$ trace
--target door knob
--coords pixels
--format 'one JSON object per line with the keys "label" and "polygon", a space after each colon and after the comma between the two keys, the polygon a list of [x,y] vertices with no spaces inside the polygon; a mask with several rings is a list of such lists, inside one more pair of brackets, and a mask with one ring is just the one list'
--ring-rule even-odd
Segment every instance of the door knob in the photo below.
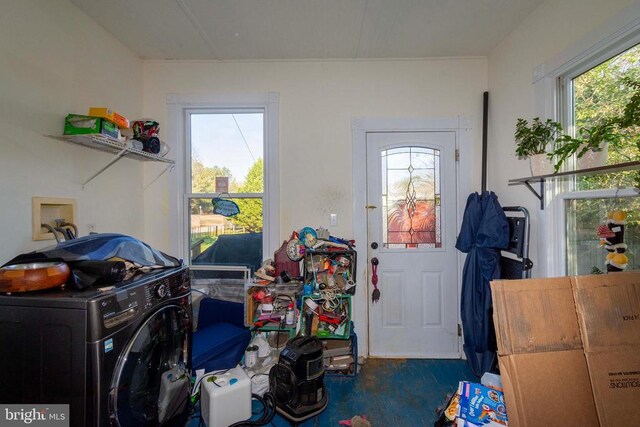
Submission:
{"label": "door knob", "polygon": [[371,263],[374,267],[375,266],[379,265],[379,261],[376,256],[371,259]]}
{"label": "door knob", "polygon": [[376,242],[372,242],[370,246],[371,246],[372,250],[373,248],[374,250],[378,248],[378,243]]}

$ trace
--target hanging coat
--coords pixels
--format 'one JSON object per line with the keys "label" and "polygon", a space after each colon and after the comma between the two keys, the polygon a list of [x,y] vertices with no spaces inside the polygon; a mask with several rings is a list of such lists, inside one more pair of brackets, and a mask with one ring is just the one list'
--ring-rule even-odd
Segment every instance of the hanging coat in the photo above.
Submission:
{"label": "hanging coat", "polygon": [[492,318],[492,302],[489,281],[500,277],[500,250],[507,247],[509,239],[509,224],[494,192],[484,192],[483,194],[473,193],[468,197],[460,233],[455,248],[467,254],[463,270],[461,302],[461,317],[464,334],[464,349],[469,365],[478,377],[484,373],[490,371],[495,361],[496,350],[495,335]]}

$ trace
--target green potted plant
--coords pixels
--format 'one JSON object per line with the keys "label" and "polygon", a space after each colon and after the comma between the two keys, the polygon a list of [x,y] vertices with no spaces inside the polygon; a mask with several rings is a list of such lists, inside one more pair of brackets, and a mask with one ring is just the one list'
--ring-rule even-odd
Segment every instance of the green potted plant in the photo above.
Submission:
{"label": "green potted plant", "polygon": [[561,124],[550,119],[543,122],[537,117],[532,120],[530,126],[527,120],[520,118],[517,120],[516,129],[514,136],[516,144],[516,155],[521,158],[530,158],[531,164],[531,171],[534,176],[552,173],[553,167],[547,154],[547,149],[556,145],[557,140],[562,136],[562,128]]}
{"label": "green potted plant", "polygon": [[620,137],[616,130],[616,124],[611,120],[606,120],[601,123],[593,126],[580,129],[578,138],[573,138],[567,135],[563,135],[558,141],[557,148],[548,156],[555,158],[554,171],[558,171],[567,158],[575,154],[579,163],[578,168],[582,169],[599,166],[606,164],[607,152],[609,143],[614,145],[619,141]]}

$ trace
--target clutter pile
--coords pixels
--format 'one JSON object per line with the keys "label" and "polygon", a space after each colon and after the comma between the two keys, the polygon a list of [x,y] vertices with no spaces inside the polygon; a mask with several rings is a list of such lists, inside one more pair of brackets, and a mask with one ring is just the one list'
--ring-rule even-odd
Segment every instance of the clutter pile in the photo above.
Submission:
{"label": "clutter pile", "polygon": [[[259,400],[265,408],[257,426],[269,423],[275,412],[294,423],[298,423],[317,415],[326,408],[328,401],[324,380],[325,373],[336,375],[357,375],[357,338],[353,330],[351,297],[355,293],[356,255],[354,241],[334,237],[324,228],[304,227],[292,233],[271,258],[264,259],[244,288],[244,326],[250,328],[252,337],[236,367],[222,371],[202,373],[196,379],[191,400],[197,400],[199,383],[203,384],[201,407],[203,419],[207,425],[220,426],[243,422],[248,418],[251,399]],[[227,412],[227,400],[232,397],[239,400],[233,411]],[[367,425],[366,419],[354,417],[352,425]],[[246,393],[245,388],[250,382],[251,394]]]}
{"label": "clutter pile", "polygon": [[250,281],[245,284],[244,301],[244,323],[253,334],[240,365],[250,380],[252,395],[262,397],[267,404],[273,398],[277,410],[282,416],[294,422],[300,422],[318,414],[326,407],[327,401],[323,380],[325,372],[335,375],[355,375],[357,371],[357,338],[353,330],[351,297],[355,292],[356,263],[355,241],[330,236],[328,229],[305,227],[292,233],[271,258],[264,259]]}
{"label": "clutter pile", "polygon": [[[321,228],[315,230],[310,227],[304,227],[298,232],[293,232],[289,240],[284,242],[272,258],[266,259],[254,274],[254,279],[247,290],[246,300],[246,325],[261,328],[271,323],[276,324],[281,321],[288,320],[282,328],[289,329],[295,324],[295,332],[299,333],[304,323],[305,329],[303,333],[325,337],[338,336],[348,338],[350,313],[350,295],[355,294],[356,254],[353,241],[330,236],[328,230]],[[308,321],[301,320],[299,314],[303,299],[308,299],[319,307],[306,310]],[[300,262],[303,258],[303,273],[300,275]]]}
{"label": "clutter pile", "polygon": [[87,115],[73,114],[68,114],[65,119],[64,135],[87,135],[96,134],[109,139],[113,142],[127,148],[137,150],[164,157],[169,151],[169,146],[159,139],[159,123],[152,119],[144,119],[131,122],[124,116],[106,107],[89,107]]}

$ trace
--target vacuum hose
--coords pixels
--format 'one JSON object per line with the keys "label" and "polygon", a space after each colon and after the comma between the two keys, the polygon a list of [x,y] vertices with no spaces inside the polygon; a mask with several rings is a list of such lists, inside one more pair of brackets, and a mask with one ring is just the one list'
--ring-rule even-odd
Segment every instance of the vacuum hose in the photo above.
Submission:
{"label": "vacuum hose", "polygon": [[267,424],[271,422],[275,415],[276,409],[276,405],[275,396],[270,392],[266,392],[263,397],[256,394],[252,394],[252,398],[258,400],[263,406],[263,411],[262,415],[259,419],[255,420],[248,420],[237,422],[228,427],[243,427],[262,426]]}

